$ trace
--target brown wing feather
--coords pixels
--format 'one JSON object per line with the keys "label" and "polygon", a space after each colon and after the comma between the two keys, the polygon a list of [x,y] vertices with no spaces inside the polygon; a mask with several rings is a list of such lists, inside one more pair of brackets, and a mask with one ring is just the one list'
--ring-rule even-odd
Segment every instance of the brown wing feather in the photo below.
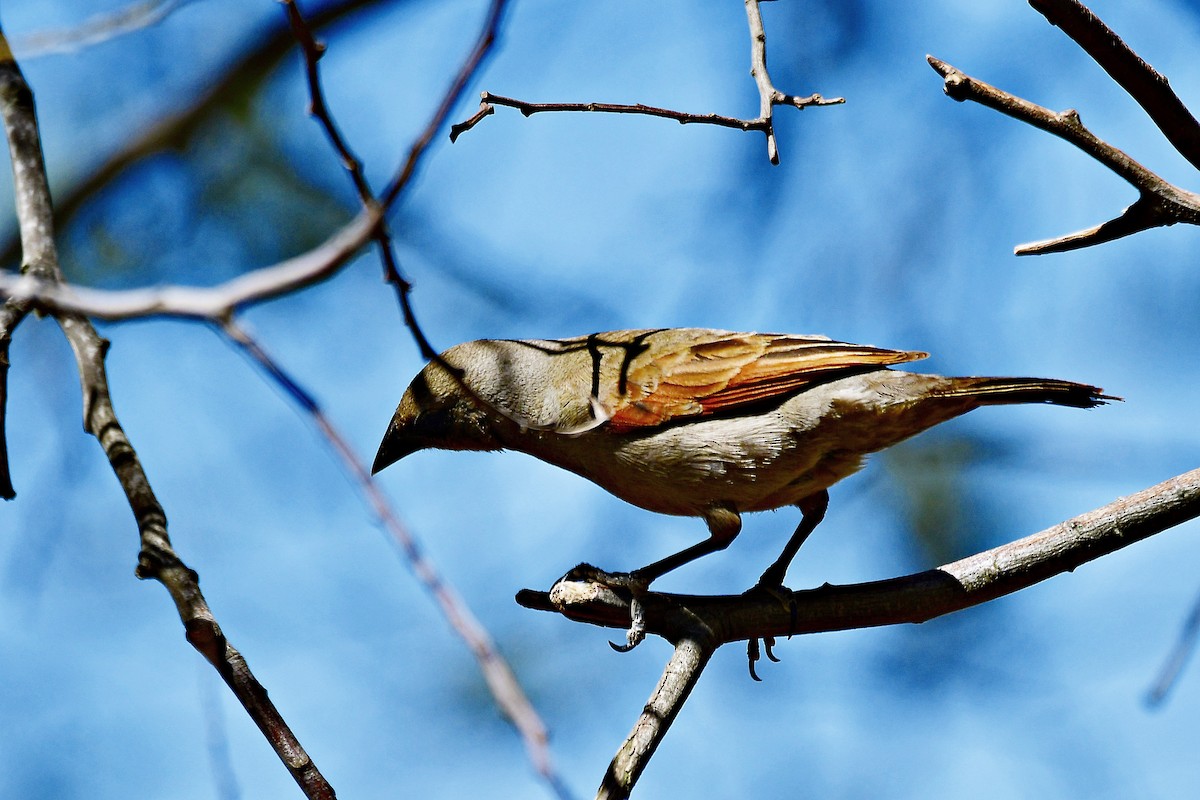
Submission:
{"label": "brown wing feather", "polygon": [[661,347],[657,342],[630,364],[626,392],[613,409],[608,425],[617,430],[660,425],[673,420],[717,413],[795,393],[817,380],[866,367],[882,367],[923,358],[928,354],[914,351],[898,351],[832,341],[824,338],[770,334],[737,334],[712,332],[710,337],[694,337]]}

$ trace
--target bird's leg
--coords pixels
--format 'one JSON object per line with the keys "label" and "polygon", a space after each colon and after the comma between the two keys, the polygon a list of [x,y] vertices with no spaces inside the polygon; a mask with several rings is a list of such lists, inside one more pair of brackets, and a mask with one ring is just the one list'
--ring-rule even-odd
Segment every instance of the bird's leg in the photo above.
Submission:
{"label": "bird's leg", "polygon": [[732,505],[723,504],[710,507],[703,515],[711,534],[707,539],[630,573],[631,580],[635,583],[644,584],[643,590],[653,581],[665,574],[708,554],[722,550],[729,546],[739,533],[742,525],[740,515]]}
{"label": "bird's leg", "polygon": [[[828,506],[829,499],[827,490],[821,491],[802,500],[796,505],[802,510],[802,519],[778,558],[762,575],[756,585],[748,592],[765,591],[779,598],[788,608],[792,618],[791,628],[794,628],[797,611],[795,597],[788,592],[785,597],[781,592],[788,567],[802,545],[823,519]],[[751,639],[748,643],[747,655],[751,677],[756,680],[760,680],[755,671],[755,664],[760,658],[759,640]],[[772,651],[774,639],[766,637],[763,641],[768,659],[778,661]]]}
{"label": "bird's leg", "polygon": [[630,650],[645,638],[645,627],[644,610],[641,600],[654,580],[671,571],[703,556],[727,548],[741,530],[741,516],[730,503],[711,506],[704,515],[710,534],[707,539],[623,576],[614,583],[630,590],[632,597],[630,604],[631,626],[627,633],[627,643],[623,645],[610,644],[621,653]]}
{"label": "bird's leg", "polygon": [[802,519],[780,555],[772,565],[763,573],[758,582],[758,587],[778,589],[782,587],[788,568],[801,546],[822,520],[828,507],[829,497],[827,490],[822,490],[803,499],[797,505],[802,511]]}

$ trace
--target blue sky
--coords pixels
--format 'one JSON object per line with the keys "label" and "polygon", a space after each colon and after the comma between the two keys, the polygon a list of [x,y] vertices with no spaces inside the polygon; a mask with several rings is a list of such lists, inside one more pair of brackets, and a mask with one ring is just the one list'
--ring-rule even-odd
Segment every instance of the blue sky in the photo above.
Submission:
{"label": "blue sky", "polygon": [[[916,368],[947,374],[1041,375],[1098,383],[1127,401],[1089,412],[1044,407],[983,409],[873,459],[865,471],[833,488],[830,514],[799,556],[788,581],[796,587],[884,578],[933,566],[1025,535],[1197,466],[1198,231],[1178,225],[1075,254],[1015,259],[1013,245],[1077,230],[1113,216],[1136,198],[1131,189],[1071,146],[988,110],[946,99],[926,53],[1055,110],[1074,106],[1092,130],[1186,188],[1193,176],[1136,105],[1069,41],[1023,3],[766,3],[769,66],[780,90],[846,96],[847,105],[777,114],[782,165],[768,165],[761,135],[633,117],[497,113],[452,145],[441,136],[391,220],[419,317],[436,346],[481,337],[565,336],[606,329],[675,325],[797,332],[933,353]],[[1194,747],[1200,687],[1193,668],[1158,712],[1141,702],[1199,591],[1194,522],[1009,598],[922,625],[794,638],[752,684],[739,647],[720,651],[641,781],[640,796],[762,797],[1191,797],[1200,785]],[[164,505],[177,550],[199,575],[214,613],[342,797],[548,796],[488,698],[469,652],[449,632],[308,422],[252,366],[203,325],[149,321],[105,326],[114,403]],[[0,510],[0,796],[216,798],[226,769],[247,798],[295,796],[291,780],[212,672],[188,645],[162,587],[133,579],[138,544],[131,516],[99,448],[80,431],[78,383],[68,348],[52,323],[26,320],[12,345],[8,435],[18,499]],[[581,559],[615,570],[640,566],[702,537],[702,522],[638,511],[580,479],[518,454],[425,453],[389,469],[379,481],[429,553],[497,639],[550,727],[556,762],[577,797],[589,796],[653,687],[670,648],[656,639],[623,656],[608,650],[610,633],[516,607],[518,588],[543,588]],[[303,251],[351,216],[354,197],[306,108],[299,63],[295,58],[205,121],[180,150],[150,155],[85,204],[60,238],[71,279],[93,285],[208,284]],[[742,3],[517,3],[511,6],[497,51],[453,118],[470,116],[479,89],[530,100],[632,102],[749,117],[757,110]],[[124,141],[201,92],[279,11],[276,4],[197,0],[153,28],[78,52],[22,61],[37,97],[55,193],[66,190]],[[242,320],[318,399],[365,459],[373,454],[399,395],[422,362],[368,253],[326,284],[246,312]],[[332,109],[377,187],[392,174],[476,33],[482,2],[392,3],[325,31],[324,81]],[[1200,109],[1199,15],[1190,3],[1103,3],[1091,6]],[[796,524],[796,511],[751,515],[736,545],[662,580],[662,590],[736,593],[753,581]],[[114,4],[11,0],[0,17],[9,36],[76,24]]]}

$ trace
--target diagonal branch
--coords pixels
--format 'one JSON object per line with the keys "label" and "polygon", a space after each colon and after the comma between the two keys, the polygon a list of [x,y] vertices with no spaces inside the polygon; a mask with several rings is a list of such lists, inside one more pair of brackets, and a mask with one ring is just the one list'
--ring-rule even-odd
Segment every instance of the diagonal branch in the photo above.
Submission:
{"label": "diagonal branch", "polygon": [[[86,318],[69,312],[55,315],[76,357],[82,387],[84,428],[99,441],[127,498],[139,531],[141,546],[136,574],[142,579],[153,578],[164,584],[174,600],[189,642],[214,666],[251,716],[303,791],[309,798],[334,798],[333,790],[292,733],[239,652],[227,641],[200,591],[197,574],[178,559],[167,533],[167,519],[132,445],[119,422],[110,398],[105,362],[108,345]],[[25,270],[41,280],[62,282],[54,240],[52,210],[33,96],[0,31],[0,103],[10,151]]]}
{"label": "diagonal branch", "polygon": [[194,0],[143,0],[111,12],[102,12],[87,19],[77,26],[65,29],[45,30],[26,35],[14,40],[15,49],[19,51],[25,61],[45,55],[71,53],[159,24],[172,14]]}
{"label": "diagonal branch", "polygon": [[552,761],[546,727],[490,635],[456,591],[442,577],[419,543],[371,477],[369,471],[341,432],[324,412],[317,400],[281,367],[246,330],[231,319],[225,319],[219,330],[293,401],[312,421],[374,513],[379,523],[403,554],[414,574],[435,602],[455,633],[465,642],[475,657],[493,699],[521,736],[534,767],[559,798],[570,796]]}
{"label": "diagonal branch", "polygon": [[1058,27],[1073,40],[1127,92],[1146,112],[1168,140],[1194,166],[1200,170],[1200,124],[1178,96],[1170,87],[1168,79],[1141,58],[1113,31],[1089,9],[1077,0],[1029,0],[1031,6],[1045,17],[1050,24]]}
{"label": "diagonal branch", "polygon": [[1174,186],[1120,150],[1096,136],[1082,124],[1076,110],[1056,112],[1028,101],[967,75],[958,69],[932,56],[926,56],[930,66],[943,77],[945,94],[958,101],[971,100],[1050,133],[1072,144],[1095,159],[1138,190],[1140,198],[1117,218],[1087,230],[1045,241],[1019,246],[1015,252],[1019,255],[1038,254],[1076,249],[1126,236],[1146,229],[1179,223],[1200,224],[1200,195]]}
{"label": "diagonal branch", "polygon": [[468,119],[451,126],[450,137],[452,142],[493,113],[496,105],[518,109],[525,117],[544,112],[587,112],[643,115],[671,119],[682,124],[707,124],[749,131],[763,131],[767,140],[768,156],[772,164],[779,164],[778,147],[773,125],[773,114],[775,106],[784,105],[803,110],[808,107],[841,104],[846,101],[840,97],[826,99],[817,93],[804,97],[785,94],[773,86],[766,64],[766,36],[760,9],[760,0],[745,0],[751,41],[751,73],[755,80],[760,99],[759,117],[752,119],[744,119],[712,113],[700,114],[679,111],[643,104],[589,103],[532,103],[487,92],[482,92],[479,110]]}
{"label": "diagonal branch", "polygon": [[704,630],[698,630],[695,635],[680,639],[660,679],[631,732],[611,762],[596,796],[597,800],[622,800],[628,796],[687,699],[716,648]]}

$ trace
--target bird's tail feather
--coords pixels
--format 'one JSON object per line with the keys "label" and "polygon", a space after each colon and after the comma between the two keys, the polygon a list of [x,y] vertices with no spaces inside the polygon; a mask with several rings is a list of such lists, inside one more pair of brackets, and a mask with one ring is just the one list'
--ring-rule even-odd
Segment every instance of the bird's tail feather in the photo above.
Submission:
{"label": "bird's tail feather", "polygon": [[1081,408],[1092,408],[1121,398],[1104,394],[1101,388],[1089,385],[1054,379],[997,377],[965,377],[952,379],[949,385],[934,394],[946,397],[972,397],[981,405],[998,404],[1044,403]]}

